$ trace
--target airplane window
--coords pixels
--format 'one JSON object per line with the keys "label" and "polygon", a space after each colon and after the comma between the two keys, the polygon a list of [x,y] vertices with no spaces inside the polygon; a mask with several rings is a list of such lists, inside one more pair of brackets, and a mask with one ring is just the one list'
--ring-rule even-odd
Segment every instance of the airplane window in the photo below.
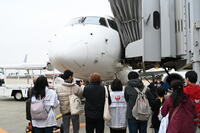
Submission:
{"label": "airplane window", "polygon": [[105,19],[106,18],[100,17],[86,17],[84,21],[84,24],[92,24],[106,26],[107,28],[107,25]]}
{"label": "airplane window", "polygon": [[108,22],[111,28],[117,31],[118,31],[118,28],[116,22],[112,20],[108,19]]}

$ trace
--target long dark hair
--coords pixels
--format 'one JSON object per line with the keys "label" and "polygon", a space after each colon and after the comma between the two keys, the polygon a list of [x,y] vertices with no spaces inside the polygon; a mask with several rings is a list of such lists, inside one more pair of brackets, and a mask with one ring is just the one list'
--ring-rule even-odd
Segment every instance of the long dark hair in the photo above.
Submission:
{"label": "long dark hair", "polygon": [[183,89],[184,83],[180,80],[174,80],[171,82],[171,86],[173,90],[171,97],[172,97],[173,105],[175,107],[177,107],[181,102],[185,97],[186,99],[185,93],[184,95]]}
{"label": "long dark hair", "polygon": [[44,76],[39,76],[36,81],[32,90],[32,96],[35,96],[37,98],[35,99],[40,99],[41,97],[41,99],[45,97],[45,88],[48,87],[48,82],[46,77]]}

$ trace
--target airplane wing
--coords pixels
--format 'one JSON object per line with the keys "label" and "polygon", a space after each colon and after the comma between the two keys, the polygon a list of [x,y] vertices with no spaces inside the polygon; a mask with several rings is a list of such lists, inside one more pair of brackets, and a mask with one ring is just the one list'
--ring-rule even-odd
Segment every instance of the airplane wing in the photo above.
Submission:
{"label": "airplane wing", "polygon": [[24,62],[19,64],[15,64],[0,66],[1,69],[8,69],[23,70],[38,70],[47,69],[48,71],[52,71],[54,69],[50,62],[38,64],[39,63],[35,64],[37,63],[32,64],[34,63],[28,63],[27,60],[28,55],[26,53],[24,60]]}
{"label": "airplane wing", "polygon": [[140,76],[152,76],[166,73],[164,69],[160,68],[159,69],[153,68],[148,70],[147,70],[144,72],[140,72],[139,70]]}
{"label": "airplane wing", "polygon": [[0,68],[9,69],[23,70],[21,69],[25,70],[39,70],[46,69],[47,65],[48,64],[30,64],[25,63],[21,64],[11,65],[0,66]]}

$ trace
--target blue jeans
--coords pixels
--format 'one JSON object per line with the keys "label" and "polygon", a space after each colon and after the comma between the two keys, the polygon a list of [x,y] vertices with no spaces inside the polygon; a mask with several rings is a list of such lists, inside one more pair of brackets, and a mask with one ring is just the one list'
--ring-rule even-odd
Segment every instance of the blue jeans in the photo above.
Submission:
{"label": "blue jeans", "polygon": [[154,128],[154,132],[157,133],[159,132],[159,128]]}
{"label": "blue jeans", "polygon": [[138,133],[138,129],[139,131],[139,133],[147,133],[147,121],[141,121],[132,119],[128,119],[128,121],[129,133]]}
{"label": "blue jeans", "polygon": [[34,127],[33,126],[34,133],[53,133],[53,127],[40,128]]}

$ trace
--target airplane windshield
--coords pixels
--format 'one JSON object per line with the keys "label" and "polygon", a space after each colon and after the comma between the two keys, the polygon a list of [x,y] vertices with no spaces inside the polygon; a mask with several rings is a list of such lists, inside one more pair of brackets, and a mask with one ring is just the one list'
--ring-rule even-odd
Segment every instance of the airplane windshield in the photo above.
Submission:
{"label": "airplane windshield", "polygon": [[101,17],[86,17],[84,21],[84,24],[92,24],[106,26],[107,27],[106,21],[105,18]]}
{"label": "airplane windshield", "polygon": [[108,19],[107,19],[109,24],[111,28],[117,31],[118,31],[117,25],[115,21]]}
{"label": "airplane windshield", "polygon": [[75,18],[68,22],[69,25],[78,24],[83,23],[83,22],[85,18],[86,17],[77,17],[79,18]]}

